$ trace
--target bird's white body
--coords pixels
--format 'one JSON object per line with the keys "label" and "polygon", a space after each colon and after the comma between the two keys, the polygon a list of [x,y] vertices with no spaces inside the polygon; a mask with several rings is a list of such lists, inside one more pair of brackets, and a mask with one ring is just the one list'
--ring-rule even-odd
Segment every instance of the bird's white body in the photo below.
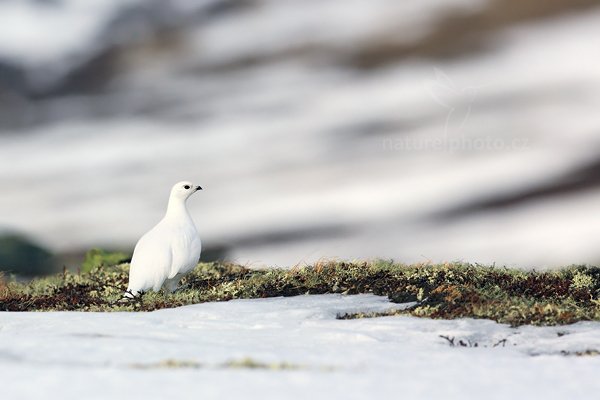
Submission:
{"label": "bird's white body", "polygon": [[171,292],[175,290],[180,279],[197,265],[201,252],[201,241],[195,225],[186,207],[186,199],[196,191],[202,189],[187,182],[180,182],[173,187],[166,214],[162,220],[139,240],[135,247],[130,267],[128,287],[126,297],[132,297],[149,290],[159,291],[164,286],[166,291]]}

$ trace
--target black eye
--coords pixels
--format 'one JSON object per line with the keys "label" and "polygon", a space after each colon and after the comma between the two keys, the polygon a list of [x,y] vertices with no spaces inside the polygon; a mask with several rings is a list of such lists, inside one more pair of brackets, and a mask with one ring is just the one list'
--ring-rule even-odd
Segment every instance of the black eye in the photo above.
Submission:
{"label": "black eye", "polygon": [[184,189],[188,190],[186,189],[190,189],[190,186],[189,185],[185,185],[184,188]]}

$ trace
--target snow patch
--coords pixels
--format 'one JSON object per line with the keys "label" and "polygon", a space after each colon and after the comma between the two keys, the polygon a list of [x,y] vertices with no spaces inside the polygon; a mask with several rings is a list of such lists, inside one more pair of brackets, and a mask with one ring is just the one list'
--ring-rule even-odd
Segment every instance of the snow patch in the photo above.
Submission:
{"label": "snow patch", "polygon": [[[496,399],[532,397],[548,399],[593,398],[600,388],[600,383],[596,378],[600,357],[563,356],[563,352],[574,353],[600,349],[600,324],[595,321],[560,327],[522,327],[515,329],[486,320],[432,320],[409,317],[390,317],[350,320],[335,320],[337,313],[384,311],[402,307],[375,295],[324,295],[208,303],[146,313],[0,313],[0,374],[4,377],[3,394],[14,399],[43,397],[46,393],[60,393],[63,399],[89,398],[98,399],[121,395],[134,386],[139,397],[160,398],[166,394],[180,398],[197,398],[199,393],[208,398],[236,397],[270,399],[281,398],[302,399],[308,396],[317,399],[403,396],[412,399],[429,399],[438,396],[449,399]],[[224,368],[228,362],[249,359],[262,363],[283,363],[300,367],[287,370]],[[479,344],[475,347],[452,347],[440,335]],[[181,365],[177,368],[138,368],[139,365]]]}

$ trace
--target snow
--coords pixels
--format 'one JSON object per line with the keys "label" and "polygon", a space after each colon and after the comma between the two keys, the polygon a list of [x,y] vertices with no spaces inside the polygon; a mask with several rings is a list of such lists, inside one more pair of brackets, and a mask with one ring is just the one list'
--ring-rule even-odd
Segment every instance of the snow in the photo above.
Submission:
{"label": "snow", "polygon": [[119,11],[141,1],[139,0],[88,0],[83,2],[76,0],[62,0],[58,3],[43,4],[39,1],[9,0],[0,3],[0,12],[2,23],[0,23],[0,60],[7,60],[19,66],[25,67],[28,73],[28,78],[35,86],[44,86],[62,78],[64,74],[87,58],[100,47],[96,41],[110,21],[116,16]]}
{"label": "snow", "polygon": [[8,61],[23,68],[28,72],[27,77],[31,85],[43,87],[63,78],[70,71],[99,53],[111,44],[133,42],[142,34],[147,34],[154,29],[150,24],[157,21],[146,21],[134,20],[115,28],[112,24],[128,11],[135,9],[144,10],[161,9],[166,12],[168,18],[180,20],[184,15],[220,1],[221,0],[202,0],[193,2],[182,0],[166,2],[151,0],[54,0],[50,1],[28,0],[5,0],[0,3],[0,61]]}
{"label": "snow", "polygon": [[[437,0],[396,2],[392,0],[376,0],[366,3],[359,0],[295,1],[269,0],[260,2],[261,12],[237,13],[203,32],[202,49],[210,54],[209,59],[215,53],[231,54],[237,57],[249,54],[257,41],[272,50],[298,41],[304,43],[307,31],[317,34],[317,40],[334,40],[338,44],[351,40],[377,29],[383,17],[389,26],[393,24],[406,26],[411,34],[431,24],[433,19],[448,10],[471,12],[477,11],[488,0]],[[165,4],[161,1],[151,0],[61,0],[46,2],[31,0],[4,0],[0,5],[0,59],[8,59],[31,68],[40,67],[47,63],[71,63],[75,55],[86,54],[104,46],[102,35],[107,27],[125,10],[135,7],[167,11],[173,22],[180,22],[189,14],[212,5],[227,6],[223,0],[174,0]],[[125,32],[134,37],[135,27]],[[127,34],[119,39],[127,41]]]}
{"label": "snow", "polygon": [[[459,59],[403,60],[371,73],[352,71],[342,66],[297,58],[277,59],[229,72],[200,74],[187,71],[256,52],[274,53],[293,38],[302,46],[312,44],[328,55],[346,43],[371,39],[388,30],[387,16],[408,30],[427,23],[413,16],[420,6],[427,17],[438,18],[451,6],[465,12],[481,7],[482,1],[355,1],[345,9],[343,0],[312,2],[275,0],[232,12],[193,27],[184,33],[185,51],[156,68],[136,69],[117,77],[111,94],[93,99],[83,96],[57,100],[49,110],[65,118],[18,133],[0,132],[0,209],[11,211],[0,216],[0,226],[33,236],[54,251],[65,252],[99,246],[127,248],[161,216],[167,198],[159,188],[181,179],[193,179],[207,189],[190,209],[207,244],[230,246],[228,257],[240,262],[287,266],[329,257],[356,258],[392,258],[406,262],[459,260],[526,267],[549,267],[577,263],[596,264],[600,259],[596,237],[600,236],[599,190],[591,188],[586,192],[453,220],[439,220],[440,213],[488,198],[500,197],[553,182],[597,158],[600,97],[600,12],[594,10],[538,21],[499,32],[487,50]],[[427,84],[439,77],[441,70],[456,91],[443,99],[469,115],[460,133],[447,130],[448,112],[428,91]],[[450,152],[433,145],[445,135],[471,143],[493,139],[501,148],[468,149],[464,144]],[[329,231],[335,233],[261,243],[257,238],[281,236],[287,232]],[[85,108],[95,102],[104,104],[111,118],[86,117]],[[479,88],[472,103],[463,92],[468,88]],[[30,43],[19,51],[43,55]],[[158,104],[139,103],[141,98],[158,99]],[[241,34],[236,26],[258,27]],[[190,7],[193,2],[179,1],[177,7]],[[70,40],[86,40],[83,34],[70,36]],[[16,7],[17,2],[4,2],[0,7]],[[157,110],[150,114],[141,112],[137,107]],[[27,187],[36,187],[36,196],[30,196]],[[323,30],[299,28],[319,25]],[[148,188],[140,198],[139,187]]]}
{"label": "snow", "polygon": [[[4,1],[0,6],[3,22],[0,26],[0,56],[5,59],[10,59],[26,65],[38,65],[49,62],[55,62],[86,50],[91,42],[101,33],[101,29],[116,10],[118,4],[123,1],[91,0],[84,2],[73,0],[63,1],[60,7],[51,4],[40,6],[40,2],[30,1]],[[125,4],[134,2],[129,0]]]}
{"label": "snow", "polygon": [[[570,398],[593,399],[600,389],[597,373],[600,357],[561,356],[561,351],[574,352],[600,349],[600,324],[589,322],[560,327],[528,327],[514,328],[484,320],[432,320],[398,316],[371,319],[337,320],[336,315],[351,312],[382,311],[405,306],[389,303],[386,298],[369,295],[350,296],[322,295],[209,303],[147,313],[0,313],[0,374],[3,378],[2,397],[13,399],[46,398],[49,392],[58,399],[99,399],[137,396],[141,398],[186,398],[313,399],[349,398],[472,399],[541,398],[546,400]],[[248,357],[259,363],[286,363],[299,368],[286,370],[227,368],[223,364]],[[451,347],[440,335],[478,344],[478,348]],[[157,368],[166,360],[195,363],[189,368]]]}
{"label": "snow", "polygon": [[277,0],[265,0],[260,6],[259,12],[236,13],[228,18],[220,19],[207,26],[199,26],[194,33],[190,47],[196,53],[201,55],[202,62],[209,64],[218,64],[237,59],[268,55],[289,49],[317,46],[327,46],[334,50],[341,50],[354,46],[359,42],[377,38],[378,34],[391,31],[400,33],[396,40],[406,43],[410,43],[427,34],[440,17],[450,12],[464,15],[478,12],[489,0],[412,0],[408,1],[382,0],[321,0],[317,1]]}

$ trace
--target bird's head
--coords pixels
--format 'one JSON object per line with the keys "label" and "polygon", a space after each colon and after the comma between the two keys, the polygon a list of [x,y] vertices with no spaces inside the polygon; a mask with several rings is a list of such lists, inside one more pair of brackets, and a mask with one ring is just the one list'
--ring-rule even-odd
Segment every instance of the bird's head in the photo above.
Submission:
{"label": "bird's head", "polygon": [[183,181],[176,184],[172,187],[171,194],[170,196],[173,198],[179,198],[185,200],[198,190],[202,190],[202,188],[188,181]]}

